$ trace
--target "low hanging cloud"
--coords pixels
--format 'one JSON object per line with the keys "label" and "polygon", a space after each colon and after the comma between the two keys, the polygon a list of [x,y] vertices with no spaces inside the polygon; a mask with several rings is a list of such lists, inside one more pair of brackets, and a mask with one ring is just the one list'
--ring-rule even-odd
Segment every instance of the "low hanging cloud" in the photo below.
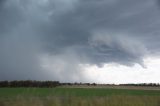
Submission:
{"label": "low hanging cloud", "polygon": [[[104,63],[113,62],[118,63],[124,65],[132,66],[136,63],[140,64],[142,67],[146,67],[145,66],[143,63],[143,57],[147,54],[147,50],[144,46],[144,45],[137,41],[132,38],[132,39],[125,36],[127,34],[123,34],[121,35],[120,33],[116,34],[112,33],[99,32],[92,36],[92,37],[90,41],[91,48],[92,46],[95,51],[95,57],[97,54],[97,56],[102,59],[98,62],[101,63],[101,62]],[[125,58],[125,59],[122,58],[126,57]]]}
{"label": "low hanging cloud", "polygon": [[0,70],[0,80],[27,79],[51,80],[70,81],[87,81],[89,80],[83,71],[81,64],[87,64],[101,66],[108,63],[117,63],[131,67],[139,63],[142,67],[146,67],[143,61],[145,56],[158,54],[160,50],[159,48],[160,44],[159,42],[160,38],[159,33],[160,24],[159,17],[160,19],[159,5],[157,0],[138,0],[134,1],[122,0],[67,0],[40,0],[36,1],[30,0],[1,0],[0,3]]}

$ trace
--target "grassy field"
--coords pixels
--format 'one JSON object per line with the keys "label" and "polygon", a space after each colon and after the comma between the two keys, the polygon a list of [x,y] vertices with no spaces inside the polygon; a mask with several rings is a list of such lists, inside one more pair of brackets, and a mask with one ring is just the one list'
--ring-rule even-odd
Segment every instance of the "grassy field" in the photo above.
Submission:
{"label": "grassy field", "polygon": [[158,90],[133,90],[121,89],[93,88],[44,88],[0,88],[0,106],[160,106],[160,91]]}

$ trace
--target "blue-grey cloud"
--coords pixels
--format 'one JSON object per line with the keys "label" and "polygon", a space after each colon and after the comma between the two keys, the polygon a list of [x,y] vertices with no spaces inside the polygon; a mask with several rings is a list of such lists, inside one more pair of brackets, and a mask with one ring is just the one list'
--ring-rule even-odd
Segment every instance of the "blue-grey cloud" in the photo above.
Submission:
{"label": "blue-grey cloud", "polygon": [[[41,0],[37,1],[29,0],[16,0],[12,1],[8,0],[2,0],[0,3],[0,56],[0,80],[7,79],[49,79],[57,79],[63,80],[71,78],[70,76],[75,76],[71,79],[74,80],[75,77],[79,77],[85,79],[81,73],[78,64],[94,64],[100,66],[106,63],[114,62],[123,65],[132,66],[135,64],[139,64],[143,67],[145,67],[143,60],[145,56],[159,53],[160,27],[160,9],[157,0],[138,0],[134,1],[122,0],[67,0]],[[53,74],[51,77],[49,72],[45,71],[42,67],[40,62],[42,57],[47,55],[47,58],[51,57],[53,64],[56,64],[54,68],[60,67],[59,59],[63,63],[64,69],[61,69],[61,74],[64,78],[57,77],[56,72],[57,69],[53,69]]]}

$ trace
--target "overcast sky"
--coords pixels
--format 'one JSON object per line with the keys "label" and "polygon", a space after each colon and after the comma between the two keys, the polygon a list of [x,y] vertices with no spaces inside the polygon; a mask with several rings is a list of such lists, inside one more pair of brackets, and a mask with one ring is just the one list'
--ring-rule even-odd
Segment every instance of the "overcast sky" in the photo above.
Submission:
{"label": "overcast sky", "polygon": [[160,4],[160,0],[0,0],[0,80],[56,80],[64,82],[85,82],[108,83],[134,83],[151,82],[160,83]]}

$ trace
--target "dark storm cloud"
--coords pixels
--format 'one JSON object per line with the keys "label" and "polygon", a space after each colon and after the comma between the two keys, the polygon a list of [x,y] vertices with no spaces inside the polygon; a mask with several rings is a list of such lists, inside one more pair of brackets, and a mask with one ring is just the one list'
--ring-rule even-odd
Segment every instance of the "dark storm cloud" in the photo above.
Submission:
{"label": "dark storm cloud", "polygon": [[[106,63],[114,62],[128,66],[132,66],[137,63],[144,67],[143,58],[153,52],[159,52],[160,29],[160,9],[159,11],[157,0],[129,0],[67,0],[41,0],[37,1],[29,0],[16,0],[12,1],[6,0],[2,0],[0,3],[0,56],[0,80],[7,79],[45,79],[64,80],[68,79],[68,81],[75,80],[81,80],[85,78],[81,72],[81,68],[78,64],[95,64],[100,66]],[[50,71],[45,70],[46,67]]]}
{"label": "dark storm cloud", "polygon": [[[73,46],[77,46],[77,50],[79,48],[81,49],[77,51],[80,56],[81,54],[86,55],[91,63],[99,64],[109,62],[116,62],[127,65],[132,65],[135,63],[143,64],[143,58],[144,52],[146,52],[146,47],[139,49],[140,51],[135,51],[138,53],[131,53],[130,49],[135,49],[135,45],[133,40],[133,44],[130,44],[130,42],[126,42],[130,47],[126,49],[124,43],[122,46],[123,38],[129,41],[135,36],[136,38],[141,37],[147,36],[143,31],[147,26],[142,26],[146,24],[148,25],[150,24],[148,20],[153,19],[148,15],[146,16],[146,13],[148,9],[147,5],[150,5],[151,1],[144,2],[143,0],[139,1],[129,1],[125,0],[121,1],[94,1],[87,0],[87,1],[79,2],[74,6],[72,10],[69,10],[58,14],[54,12],[49,18],[50,23],[49,26],[46,26],[46,30],[42,30],[44,35],[46,35],[44,39],[46,39],[49,44],[48,46],[53,52],[56,48],[56,51],[69,47]],[[90,44],[90,42],[95,43],[92,39],[93,35],[102,37],[102,39],[106,39],[106,43],[109,36],[112,41],[109,45],[105,43],[105,41],[98,41],[102,43],[93,47]],[[107,32],[102,34],[104,35],[94,35],[95,31],[102,32]],[[100,48],[106,49],[105,51],[99,51]],[[105,35],[109,32],[111,32],[111,35]],[[142,48],[144,43],[141,44],[139,43]],[[140,8],[140,12],[136,11]],[[128,35],[122,35],[126,33]],[[115,35],[117,37],[111,37]],[[112,47],[108,46],[112,44]],[[145,17],[144,20],[143,13]],[[109,52],[107,49],[110,49]],[[141,51],[141,50],[145,50],[145,51]],[[105,37],[108,36],[108,38]],[[137,33],[132,33],[135,32]]]}

